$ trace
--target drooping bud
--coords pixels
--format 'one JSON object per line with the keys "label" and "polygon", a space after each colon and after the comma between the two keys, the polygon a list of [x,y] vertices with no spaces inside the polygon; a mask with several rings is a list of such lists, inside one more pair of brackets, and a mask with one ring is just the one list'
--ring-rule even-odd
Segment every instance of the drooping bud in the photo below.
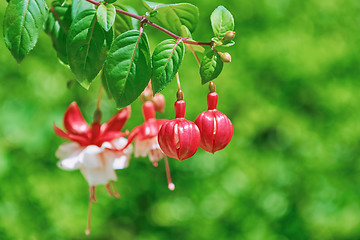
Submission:
{"label": "drooping bud", "polygon": [[221,40],[227,41],[232,40],[235,36],[235,32],[233,31],[227,31],[225,34],[224,38]]}
{"label": "drooping bud", "polygon": [[231,61],[231,55],[229,53],[225,52],[226,53],[218,52],[218,54],[219,54],[222,61],[226,63],[232,62]]}
{"label": "drooping bud", "polygon": [[158,135],[158,139],[160,147],[165,154],[171,158],[175,158],[181,161],[185,159],[189,158],[194,155],[198,148],[200,143],[200,133],[198,127],[194,123],[190,121],[185,119],[185,114],[186,104],[184,100],[179,100],[175,102],[175,110],[176,118],[170,121],[165,122],[162,126],[160,130]]}
{"label": "drooping bud", "polygon": [[233,127],[231,122],[226,115],[217,110],[216,107],[217,107],[218,95],[216,92],[210,92],[207,97],[208,110],[202,113],[195,119],[195,123],[199,128],[201,135],[200,147],[206,151],[213,153],[222,149],[226,147],[230,141],[232,137],[233,133]]}
{"label": "drooping bud", "polygon": [[165,106],[165,100],[164,96],[160,93],[156,93],[158,94],[155,94],[152,100],[153,104],[154,102],[155,110],[158,112],[162,112],[160,113],[164,112]]}

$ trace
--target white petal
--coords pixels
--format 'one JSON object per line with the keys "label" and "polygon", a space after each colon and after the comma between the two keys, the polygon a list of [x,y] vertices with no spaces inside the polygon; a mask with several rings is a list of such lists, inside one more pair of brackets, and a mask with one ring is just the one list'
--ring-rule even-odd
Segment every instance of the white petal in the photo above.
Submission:
{"label": "white petal", "polygon": [[67,143],[61,144],[55,154],[60,160],[57,165],[61,168],[65,170],[71,170],[78,169],[80,165],[80,160],[79,156],[84,148],[77,143],[75,142],[69,142],[71,143]]}
{"label": "white petal", "polygon": [[74,156],[79,154],[84,148],[77,143],[75,142],[70,142],[68,143],[64,143],[60,145],[55,154],[59,159],[62,159]]}
{"label": "white petal", "polygon": [[89,145],[81,152],[80,156],[80,160],[81,164],[85,167],[96,168],[102,167],[103,165],[102,161],[103,162],[101,154],[103,151],[104,150],[94,145]]}
{"label": "white petal", "polygon": [[117,169],[115,170],[127,168],[129,164],[130,157],[127,155],[123,155],[119,157],[114,159],[113,164],[113,169]]}
{"label": "white petal", "polygon": [[89,185],[90,186],[94,186],[99,185],[106,184],[110,181],[116,181],[117,179],[115,172],[113,169],[111,164],[105,164],[105,166],[104,167],[94,168],[88,168],[84,167],[80,168],[81,171],[83,175],[87,181]]}
{"label": "white petal", "polygon": [[151,149],[152,143],[151,139],[140,140],[136,139],[134,145],[135,150],[134,152],[134,156],[136,157],[143,156],[141,157],[146,157]]}
{"label": "white petal", "polygon": [[71,157],[60,160],[57,165],[58,165],[58,167],[63,169],[66,170],[74,170],[79,168],[81,164],[80,164],[78,155],[74,157]]}
{"label": "white petal", "polygon": [[162,149],[151,149],[149,153],[149,158],[151,162],[157,161],[156,162],[163,158],[166,155],[160,150]]}
{"label": "white petal", "polygon": [[127,143],[128,142],[126,138],[122,137],[115,139],[111,142],[117,149],[120,149],[124,147]]}
{"label": "white petal", "polygon": [[107,148],[112,149],[113,147],[113,145],[109,142],[104,142],[101,147],[103,149]]}

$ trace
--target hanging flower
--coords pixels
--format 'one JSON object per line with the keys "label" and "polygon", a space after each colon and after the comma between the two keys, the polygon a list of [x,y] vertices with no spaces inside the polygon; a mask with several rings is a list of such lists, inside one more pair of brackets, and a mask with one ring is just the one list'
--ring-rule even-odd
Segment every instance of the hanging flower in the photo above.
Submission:
{"label": "hanging flower", "polygon": [[131,146],[124,148],[127,144],[125,133],[120,132],[130,115],[130,107],[125,108],[120,111],[104,124],[100,124],[101,113],[98,109],[95,113],[95,121],[89,126],[84,119],[76,102],[72,102],[65,112],[63,122],[66,132],[60,129],[54,123],[54,130],[57,135],[66,139],[71,140],[71,142],[60,145],[55,155],[61,160],[57,163],[59,167],[66,170],[72,170],[79,169],[89,184],[89,209],[88,224],[86,233],[90,235],[90,216],[91,202],[96,202],[95,193],[95,186],[104,184],[110,196],[120,197],[116,190],[114,182],[117,178],[114,169],[123,169],[128,166],[131,152]]}
{"label": "hanging flower", "polygon": [[144,157],[148,156],[150,160],[156,168],[158,165],[158,161],[164,158],[167,176],[168,182],[168,187],[170,190],[174,190],[175,186],[172,182],[168,162],[167,157],[160,148],[157,137],[159,130],[163,123],[168,120],[162,119],[155,119],[155,104],[151,101],[145,101],[143,104],[142,109],[144,120],[145,120],[143,124],[136,127],[130,132],[128,139],[128,144],[134,141],[134,156],[137,157],[141,156]]}
{"label": "hanging flower", "polygon": [[207,100],[208,110],[203,112],[196,117],[195,123],[198,127],[200,131],[201,136],[200,147],[206,151],[213,153],[222,149],[226,147],[230,141],[233,135],[233,127],[231,122],[229,118],[224,114],[216,109],[218,100],[218,94],[215,92],[210,92],[207,96]]}
{"label": "hanging flower", "polygon": [[196,152],[199,146],[201,137],[199,130],[195,123],[185,119],[185,114],[186,104],[184,100],[177,100],[174,105],[176,118],[163,124],[159,132],[158,136],[159,140],[159,144],[163,152],[168,156],[182,161],[193,156]]}

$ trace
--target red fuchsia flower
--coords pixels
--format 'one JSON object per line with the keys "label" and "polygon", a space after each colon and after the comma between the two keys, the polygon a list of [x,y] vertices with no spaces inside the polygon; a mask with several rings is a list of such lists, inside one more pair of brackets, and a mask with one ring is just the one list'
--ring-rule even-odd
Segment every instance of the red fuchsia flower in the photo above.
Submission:
{"label": "red fuchsia flower", "polygon": [[128,139],[128,144],[134,141],[134,156],[137,157],[141,156],[144,157],[149,156],[150,160],[156,168],[158,165],[158,161],[164,158],[165,165],[166,169],[168,183],[168,187],[170,190],[174,190],[175,186],[172,182],[167,157],[160,148],[158,142],[158,136],[159,130],[163,123],[167,121],[166,119],[156,119],[155,114],[155,104],[151,101],[146,101],[143,103],[142,110],[143,116],[145,120],[143,124],[136,127],[130,132]]}
{"label": "red fuchsia flower", "polygon": [[[84,119],[76,102],[72,102],[65,112],[63,122],[66,132],[60,129],[54,123],[54,130],[57,135],[72,141],[69,143],[65,143],[59,146],[56,155],[60,160],[57,165],[62,169],[69,170],[79,169],[89,184],[89,209],[88,224],[86,233],[90,235],[90,216],[91,202],[96,202],[95,193],[95,186],[104,184],[110,196],[120,197],[116,190],[114,182],[117,178],[114,169],[123,169],[127,167],[129,162],[131,151],[131,146],[124,148],[127,143],[124,133],[120,132],[130,115],[130,107],[125,108],[120,111],[104,124],[100,124],[100,114],[98,111],[98,121],[96,121],[89,126]],[[118,149],[122,149],[120,152]],[[113,191],[110,185],[112,185]]]}
{"label": "red fuchsia flower", "polygon": [[210,92],[207,97],[208,110],[200,114],[195,120],[195,124],[199,127],[201,135],[200,147],[206,151],[213,153],[222,149],[226,147],[230,141],[232,137],[233,133],[233,127],[231,122],[227,116],[221,112],[216,109],[218,100],[218,94],[215,92]]}
{"label": "red fuchsia flower", "polygon": [[194,155],[197,150],[199,146],[200,140],[200,133],[198,127],[192,122],[184,118],[185,116],[186,103],[182,100],[175,101],[175,112],[176,118],[163,124],[160,130],[158,135],[158,139],[160,147],[165,154],[171,158],[175,158],[181,161],[185,159],[189,158]]}

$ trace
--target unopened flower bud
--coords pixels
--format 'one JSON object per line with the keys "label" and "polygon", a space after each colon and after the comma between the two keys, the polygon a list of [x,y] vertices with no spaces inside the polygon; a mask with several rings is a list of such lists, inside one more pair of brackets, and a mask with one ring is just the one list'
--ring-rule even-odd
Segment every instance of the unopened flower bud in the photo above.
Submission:
{"label": "unopened flower bud", "polygon": [[235,36],[235,32],[233,31],[228,31],[227,33],[226,31],[224,38],[221,40],[227,41],[232,40]]}
{"label": "unopened flower bud", "polygon": [[219,54],[222,61],[226,63],[232,62],[231,61],[231,55],[229,53],[225,52],[226,53],[218,52],[218,54]]}

